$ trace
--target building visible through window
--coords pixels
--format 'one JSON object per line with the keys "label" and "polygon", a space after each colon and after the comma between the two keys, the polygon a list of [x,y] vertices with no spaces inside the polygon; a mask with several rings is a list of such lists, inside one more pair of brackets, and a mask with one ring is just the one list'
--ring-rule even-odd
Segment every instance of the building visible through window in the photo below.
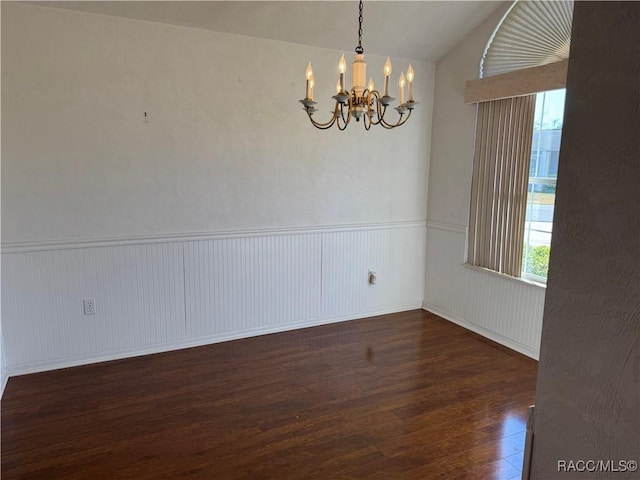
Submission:
{"label": "building visible through window", "polygon": [[565,89],[537,93],[536,100],[528,189],[523,248],[522,276],[541,281],[546,281],[550,249],[560,146],[562,130],[565,95]]}

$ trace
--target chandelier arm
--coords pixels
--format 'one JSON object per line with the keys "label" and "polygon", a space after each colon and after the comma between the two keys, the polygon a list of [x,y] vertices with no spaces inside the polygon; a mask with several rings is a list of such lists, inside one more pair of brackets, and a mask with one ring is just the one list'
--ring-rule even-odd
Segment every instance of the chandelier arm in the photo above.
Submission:
{"label": "chandelier arm", "polygon": [[[335,116],[336,118],[336,126],[337,126],[339,130],[344,130],[345,127],[346,129],[346,123],[344,118],[344,114],[343,110],[344,106],[341,104],[336,106]],[[341,126],[341,119],[342,121],[342,125],[344,125],[345,126]]]}
{"label": "chandelier arm", "polygon": [[344,126],[345,127],[340,129],[343,131],[350,122],[352,117],[352,105],[353,107],[351,96],[350,96],[348,100],[347,107],[347,115],[346,120],[344,116],[344,111],[345,105],[341,103],[340,109],[341,107],[341,116]]}
{"label": "chandelier arm", "polygon": [[396,127],[399,126],[399,122],[402,120],[402,116],[396,124],[392,124],[388,123],[385,121],[383,121],[380,123],[384,128],[391,129]]}
{"label": "chandelier arm", "polygon": [[312,124],[317,128],[323,130],[325,130],[332,127],[336,121],[337,119],[337,111],[334,110],[334,113],[332,117],[328,122],[324,123],[319,122],[315,121],[312,117],[312,115],[308,110],[307,113],[309,118]]}
{"label": "chandelier arm", "polygon": [[344,104],[341,103],[340,106],[340,115],[336,115],[336,120],[338,123],[338,128],[340,128],[340,120],[342,120],[342,124],[345,125],[348,123],[346,118],[344,118]]}
{"label": "chandelier arm", "polygon": [[399,126],[404,125],[409,119],[412,113],[413,109],[410,109],[408,114],[406,116],[404,120]]}
{"label": "chandelier arm", "polygon": [[363,116],[363,124],[366,131],[369,131],[373,123],[372,115],[374,114],[374,109],[373,111],[372,105],[375,100],[371,92],[366,89],[364,93],[364,97],[366,100],[366,105],[367,109],[365,114]]}
{"label": "chandelier arm", "polygon": [[[344,130],[349,122],[349,117],[345,118],[344,110],[346,105],[337,101],[336,100],[336,104],[334,112],[335,122],[339,130]],[[341,119],[342,121],[342,127],[341,124]]]}
{"label": "chandelier arm", "polygon": [[401,126],[405,124],[407,122],[411,115],[413,110],[409,110],[409,114],[408,112],[404,117],[404,119],[401,118],[399,122],[396,126]]}
{"label": "chandelier arm", "polygon": [[384,127],[389,129],[399,125],[400,121],[402,121],[402,118],[403,114],[400,114],[400,117],[396,123],[397,124],[392,124],[390,123],[384,118],[387,110],[387,106],[384,106],[383,109],[382,115],[381,115],[378,123]]}
{"label": "chandelier arm", "polygon": [[395,124],[387,122],[386,120],[382,120],[383,127],[384,126],[391,128],[394,128],[399,126],[403,124],[406,119],[403,119],[404,115],[404,113],[401,113],[400,116]]}
{"label": "chandelier arm", "polygon": [[[375,96],[373,91],[365,90],[365,95],[367,107],[367,111],[365,115],[365,129],[368,131],[373,123],[372,117],[375,112],[373,106],[375,103]],[[368,118],[368,128],[366,122],[366,121]]]}
{"label": "chandelier arm", "polygon": [[378,90],[373,90],[371,93],[374,98],[375,109],[378,119],[377,121],[372,119],[371,121],[372,125],[380,125],[386,111],[386,106],[382,106],[380,102],[380,96]]}
{"label": "chandelier arm", "polygon": [[387,109],[387,105],[382,104],[380,95],[378,91],[375,91],[376,97],[376,107],[378,118],[378,120],[373,122],[374,125],[380,125],[385,126],[386,122],[384,119]]}
{"label": "chandelier arm", "polygon": [[317,128],[322,130],[326,130],[332,127],[335,122],[336,121],[333,121],[327,124],[321,124],[317,122],[310,118],[312,124]]}
{"label": "chandelier arm", "polygon": [[386,111],[386,107],[383,107],[381,110],[378,106],[378,112],[377,117],[378,115],[378,120],[372,120],[372,124],[375,125],[379,125],[384,124],[384,120],[383,119]]}
{"label": "chandelier arm", "polygon": [[400,125],[403,119],[403,114],[400,114],[398,121],[394,124],[386,122],[388,121],[382,120],[380,124],[386,128],[391,129],[396,127]]}
{"label": "chandelier arm", "polygon": [[347,114],[347,123],[351,123],[350,122],[353,116],[353,113],[355,105],[355,92],[352,88],[352,95],[350,95],[349,100],[349,106]]}
{"label": "chandelier arm", "polygon": [[390,129],[398,127],[403,125],[407,122],[411,115],[412,111],[410,109],[408,114],[404,114],[404,113],[400,114],[400,118],[398,120],[395,124],[390,124],[385,121],[382,122],[382,125],[386,128]]}

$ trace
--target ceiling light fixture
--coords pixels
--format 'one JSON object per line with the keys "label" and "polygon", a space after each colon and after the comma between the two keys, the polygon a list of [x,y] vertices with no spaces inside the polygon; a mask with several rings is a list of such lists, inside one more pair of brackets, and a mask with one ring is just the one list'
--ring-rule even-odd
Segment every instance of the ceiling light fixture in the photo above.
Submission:
{"label": "ceiling light fixture", "polygon": [[[359,1],[359,20],[358,41],[352,66],[352,86],[349,92],[345,90],[345,83],[346,61],[343,54],[338,63],[338,81],[336,85],[336,94],[332,98],[336,101],[332,118],[326,123],[315,122],[313,115],[318,109],[314,106],[318,103],[313,100],[314,78],[311,62],[306,69],[306,96],[301,102],[312,124],[319,129],[327,129],[336,124],[339,130],[344,130],[354,117],[357,122],[362,118],[365,129],[369,130],[372,125],[381,125],[385,128],[390,129],[403,125],[409,118],[417,102],[413,98],[413,92],[414,70],[410,64],[405,75],[402,71],[398,82],[399,90],[399,105],[394,108],[399,114],[399,118],[396,123],[388,123],[385,117],[387,107],[396,99],[389,96],[389,81],[392,70],[391,62],[388,57],[383,67],[384,79],[384,94],[380,95],[371,77],[366,87],[366,64],[364,60],[364,50],[362,45],[363,1]],[[408,98],[405,103],[405,86],[408,86]]]}

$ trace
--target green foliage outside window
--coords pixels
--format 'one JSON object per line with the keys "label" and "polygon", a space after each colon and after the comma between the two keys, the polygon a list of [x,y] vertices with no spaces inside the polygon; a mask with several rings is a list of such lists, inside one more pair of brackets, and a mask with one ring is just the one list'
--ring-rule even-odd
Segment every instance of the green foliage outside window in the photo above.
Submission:
{"label": "green foliage outside window", "polygon": [[550,247],[544,245],[534,246],[524,243],[523,256],[526,262],[524,270],[526,273],[542,277],[547,278],[550,252]]}

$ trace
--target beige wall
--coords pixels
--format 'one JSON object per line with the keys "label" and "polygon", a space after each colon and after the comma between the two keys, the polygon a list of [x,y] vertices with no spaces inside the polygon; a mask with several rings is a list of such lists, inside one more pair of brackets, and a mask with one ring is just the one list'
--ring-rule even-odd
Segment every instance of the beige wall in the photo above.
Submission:
{"label": "beige wall", "polygon": [[640,20],[640,5],[636,2],[575,2],[571,51],[568,73],[566,105],[559,165],[554,225],[537,388],[532,467],[532,478],[538,480],[555,478],[638,479],[638,471],[604,471],[573,473],[558,472],[558,461],[612,460],[619,469],[618,461],[640,461],[640,350],[639,339],[640,321],[639,220],[640,190],[638,183],[640,104],[640,34],[637,27]]}
{"label": "beige wall", "polygon": [[464,267],[473,159],[476,107],[464,103],[464,81],[478,77],[480,61],[488,40],[510,4],[505,2],[456,47],[437,63],[428,199],[424,308],[502,344],[534,358],[538,357],[544,298],[544,287],[503,276],[498,276]]}
{"label": "beige wall", "polygon": [[[421,103],[408,125],[393,131],[367,132],[357,123],[344,132],[315,130],[309,123],[297,100],[304,96],[304,68],[312,60],[316,73],[316,97],[320,99],[318,119],[328,118],[335,81],[334,74],[340,52],[209,31],[35,6],[2,3],[2,243],[6,243],[288,227],[425,220],[434,66],[413,61],[416,72],[416,97]],[[370,73],[381,86],[383,57],[366,56]],[[394,72],[406,68],[409,61],[394,58]]]}
{"label": "beige wall", "polygon": [[464,91],[465,81],[478,77],[480,61],[488,40],[508,7],[507,3],[499,8],[482,23],[462,42],[437,63],[434,112],[429,180],[428,219],[452,225],[467,225],[468,217],[474,143],[476,106],[464,104]]}

